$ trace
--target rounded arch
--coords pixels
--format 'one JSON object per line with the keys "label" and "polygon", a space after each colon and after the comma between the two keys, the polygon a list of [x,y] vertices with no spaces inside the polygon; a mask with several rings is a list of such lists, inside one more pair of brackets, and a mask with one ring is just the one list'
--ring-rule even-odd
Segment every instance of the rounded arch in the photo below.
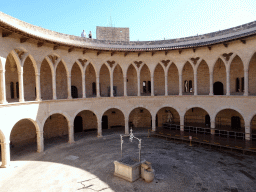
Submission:
{"label": "rounded arch", "polygon": [[74,114],[74,115],[71,119],[70,121],[73,125],[75,117],[80,113],[84,111],[89,111],[96,115],[97,122],[98,120],[98,114],[94,111],[92,110],[94,109],[88,108],[84,108],[77,110]]}
{"label": "rounded arch", "polygon": [[59,110],[56,110],[51,112],[47,115],[49,116],[44,117],[44,118],[41,124],[42,124],[43,128],[44,127],[46,120],[52,115],[56,114],[60,114],[64,116],[69,124],[70,126],[71,121],[71,117],[65,112],[63,112]]}
{"label": "rounded arch", "polygon": [[[200,106],[196,105],[193,105],[186,108],[186,111],[184,111],[184,124],[189,123],[189,125],[199,126],[202,127],[207,126],[205,127],[210,127],[211,121],[212,120],[211,116],[212,116],[205,107]],[[207,114],[209,116],[207,120],[206,119]]]}
{"label": "rounded arch", "polygon": [[147,106],[143,105],[137,105],[135,106],[127,112],[128,117],[128,119],[130,115],[133,110],[139,108],[144,108],[148,110],[151,116],[152,116],[152,112],[151,111]]}
{"label": "rounded arch", "polygon": [[229,109],[233,110],[237,112],[241,115],[244,120],[245,120],[243,112],[239,109],[233,106],[232,107],[228,106],[222,106],[217,109],[215,111],[212,116],[213,119],[215,120],[218,113],[224,110]]}
{"label": "rounded arch", "polygon": [[117,109],[121,111],[124,115],[125,117],[127,115],[123,109],[121,107],[114,105],[115,106],[110,106],[102,110],[103,112],[99,115],[101,116],[107,111],[110,109]]}
{"label": "rounded arch", "polygon": [[169,105],[163,105],[159,107],[155,110],[153,115],[155,116],[159,111],[160,110],[164,108],[171,108],[175,110],[175,112],[176,110],[180,117],[181,112],[180,111],[180,110],[172,105],[168,104]]}
{"label": "rounded arch", "polygon": [[152,127],[152,115],[150,110],[144,106],[145,107],[140,106],[136,106],[129,112],[128,119],[129,125],[133,127],[140,128],[147,128]]}
{"label": "rounded arch", "polygon": [[162,127],[164,123],[179,124],[180,122],[180,116],[179,111],[174,108],[167,105],[160,107],[156,110],[155,115],[156,123],[156,127]]}
{"label": "rounded arch", "polygon": [[111,107],[106,108],[108,109],[103,110],[103,112],[101,116],[102,127],[102,131],[103,129],[118,128],[122,128],[124,131],[125,123],[125,114],[123,110],[119,107],[117,106],[113,106]]}

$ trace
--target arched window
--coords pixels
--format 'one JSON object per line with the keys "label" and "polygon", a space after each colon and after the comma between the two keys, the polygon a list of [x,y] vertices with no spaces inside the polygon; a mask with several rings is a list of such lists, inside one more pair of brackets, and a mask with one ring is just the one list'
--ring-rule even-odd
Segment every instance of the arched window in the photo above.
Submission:
{"label": "arched window", "polygon": [[186,79],[184,82],[184,92],[188,92],[188,81]]}
{"label": "arched window", "polygon": [[240,82],[239,78],[236,78],[236,92],[240,92]]}
{"label": "arched window", "polygon": [[146,85],[146,81],[143,81],[142,86],[143,84],[143,93],[146,93],[147,92]]}
{"label": "arched window", "polygon": [[10,87],[11,99],[14,99],[14,83],[12,81],[10,84]]}
{"label": "arched window", "polygon": [[190,80],[189,83],[189,92],[192,92],[193,91],[192,86],[192,80]]}
{"label": "arched window", "polygon": [[72,98],[78,98],[78,91],[76,86],[71,86],[71,92]]}
{"label": "arched window", "polygon": [[20,83],[16,82],[16,95],[18,99],[19,97],[19,84]]}
{"label": "arched window", "polygon": [[148,81],[148,92],[151,93],[151,81]]}
{"label": "arched window", "polygon": [[92,94],[95,95],[96,95],[96,83],[94,81],[92,84]]}
{"label": "arched window", "polygon": [[243,93],[244,91],[244,77],[242,77],[241,80],[241,89]]}

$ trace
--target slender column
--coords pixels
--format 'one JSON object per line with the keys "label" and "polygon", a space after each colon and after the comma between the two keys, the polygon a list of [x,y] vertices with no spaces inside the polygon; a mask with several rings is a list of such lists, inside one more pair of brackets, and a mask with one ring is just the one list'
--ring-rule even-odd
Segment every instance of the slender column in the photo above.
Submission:
{"label": "slender column", "polygon": [[227,78],[226,82],[227,84],[227,88],[226,95],[230,95],[230,71],[227,71],[226,74],[226,78]]}
{"label": "slender column", "polygon": [[0,77],[1,87],[0,85],[1,89],[1,91],[0,89],[2,97],[0,101],[1,104],[3,104],[7,103],[6,98],[6,94],[5,79],[5,71],[4,70],[0,70]]}
{"label": "slender column", "polygon": [[184,116],[180,116],[180,131],[183,132],[184,132]]}
{"label": "slender column", "polygon": [[24,93],[23,78],[23,69],[22,66],[19,72],[18,71],[19,86],[19,102],[24,102]]}
{"label": "slender column", "polygon": [[67,141],[71,144],[75,142],[74,139],[74,127],[72,123],[72,126],[69,122],[69,141]]}
{"label": "slender column", "polygon": [[44,151],[44,142],[43,131],[37,131],[37,152],[40,153]]}
{"label": "slender column", "polygon": [[40,80],[40,73],[36,73],[36,94],[37,96],[36,101],[41,101],[41,95]]}
{"label": "slender column", "polygon": [[197,72],[194,72],[194,95],[197,95]]}
{"label": "slender column", "polygon": [[165,96],[168,96],[168,75],[166,73],[165,78]]}
{"label": "slender column", "polygon": [[247,141],[251,140],[251,136],[250,125],[246,125],[245,128],[245,140],[247,140]]}
{"label": "slender column", "polygon": [[182,93],[182,74],[179,74],[179,94],[181,97]]}
{"label": "slender column", "polygon": [[57,99],[56,88],[56,74],[54,74],[52,78],[52,82],[53,96],[53,100],[56,100]]}
{"label": "slender column", "polygon": [[127,78],[128,77],[124,76],[124,96],[127,96]]}
{"label": "slender column", "polygon": [[212,120],[211,123],[211,134],[214,135],[215,133],[215,120]]}
{"label": "slender column", "polygon": [[[137,80],[138,87],[138,91],[137,96],[140,96],[140,75],[138,75]],[[151,85],[152,87],[152,82]]]}
{"label": "slender column", "polygon": [[151,96],[154,96],[154,76],[151,76]]}
{"label": "slender column", "polygon": [[129,117],[125,117],[125,134],[129,134]]}
{"label": "slender column", "polygon": [[213,95],[213,72],[210,72],[210,91],[209,95]]}
{"label": "slender column", "polygon": [[99,81],[99,77],[97,75],[96,80],[96,87],[97,97],[100,97],[100,88]]}
{"label": "slender column", "polygon": [[99,119],[98,117],[98,131],[97,129],[98,132],[97,137],[102,137],[102,120],[101,115]]}
{"label": "slender column", "polygon": [[1,151],[2,163],[1,168],[7,168],[10,164],[10,142],[8,141],[9,142],[5,141],[1,141]]}
{"label": "slender column", "polygon": [[85,79],[85,75],[82,74],[82,97],[85,98],[86,98],[86,86]]}
{"label": "slender column", "polygon": [[112,70],[110,77],[110,96],[113,97],[113,72]]}
{"label": "slender column", "polygon": [[66,99],[72,99],[71,92],[71,75],[68,75],[68,80],[67,84],[68,88],[68,98]]}
{"label": "slender column", "polygon": [[245,70],[244,73],[244,96],[248,96],[248,70]]}
{"label": "slender column", "polygon": [[152,115],[152,131],[155,132],[156,130],[156,124],[155,126],[156,122],[155,115]]}

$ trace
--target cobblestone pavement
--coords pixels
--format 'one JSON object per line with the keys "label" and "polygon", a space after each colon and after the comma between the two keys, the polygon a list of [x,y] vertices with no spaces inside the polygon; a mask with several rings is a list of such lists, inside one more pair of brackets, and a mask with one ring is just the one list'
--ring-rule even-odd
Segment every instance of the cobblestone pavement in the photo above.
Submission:
{"label": "cobblestone pavement", "polygon": [[[142,151],[141,158],[151,162],[156,175],[153,182],[147,183],[141,179],[131,183],[114,176],[114,166],[113,161],[120,158],[120,138],[119,134],[109,134],[101,138],[95,137],[95,134],[81,134],[76,135],[76,143],[70,144],[63,142],[61,137],[52,141],[46,141],[46,150],[42,153],[35,153],[36,146],[27,147],[22,149],[12,149],[11,161],[11,167],[7,169],[0,169],[0,192],[35,191],[112,191],[120,192],[145,191],[149,192],[152,191],[215,191],[256,191],[256,157],[244,155],[238,153],[217,151],[203,147],[195,146],[190,147],[188,144],[182,144],[157,138],[147,138],[146,132],[136,135],[142,139]],[[135,139],[132,143],[126,138],[123,145],[123,151],[125,155],[132,154],[133,157],[138,157],[138,144]]]}

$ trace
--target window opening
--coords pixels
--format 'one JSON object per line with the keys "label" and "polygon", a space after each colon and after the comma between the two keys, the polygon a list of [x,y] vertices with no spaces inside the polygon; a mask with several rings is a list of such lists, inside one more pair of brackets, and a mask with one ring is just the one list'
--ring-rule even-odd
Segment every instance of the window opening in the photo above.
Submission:
{"label": "window opening", "polygon": [[239,78],[236,78],[236,92],[240,92],[240,82]]}
{"label": "window opening", "polygon": [[12,81],[10,84],[11,98],[12,99],[14,99],[14,83]]}
{"label": "window opening", "polygon": [[190,80],[189,83],[189,92],[192,92],[193,91],[192,86],[192,80]]}
{"label": "window opening", "polygon": [[20,83],[16,82],[16,95],[18,99],[19,97],[19,84]]}
{"label": "window opening", "polygon": [[151,93],[151,81],[148,81],[148,92]]}
{"label": "window opening", "polygon": [[188,81],[186,79],[184,82],[184,92],[188,92]]}
{"label": "window opening", "polygon": [[242,77],[241,80],[241,91],[244,92],[244,77]]}
{"label": "window opening", "polygon": [[91,94],[96,95],[96,83],[94,81],[92,84],[92,91],[93,93]]}
{"label": "window opening", "polygon": [[143,85],[142,83],[143,87],[143,93],[146,93],[147,92],[146,85],[146,81],[143,81]]}
{"label": "window opening", "polygon": [[71,86],[71,92],[72,98],[78,98],[78,91],[76,86]]}

